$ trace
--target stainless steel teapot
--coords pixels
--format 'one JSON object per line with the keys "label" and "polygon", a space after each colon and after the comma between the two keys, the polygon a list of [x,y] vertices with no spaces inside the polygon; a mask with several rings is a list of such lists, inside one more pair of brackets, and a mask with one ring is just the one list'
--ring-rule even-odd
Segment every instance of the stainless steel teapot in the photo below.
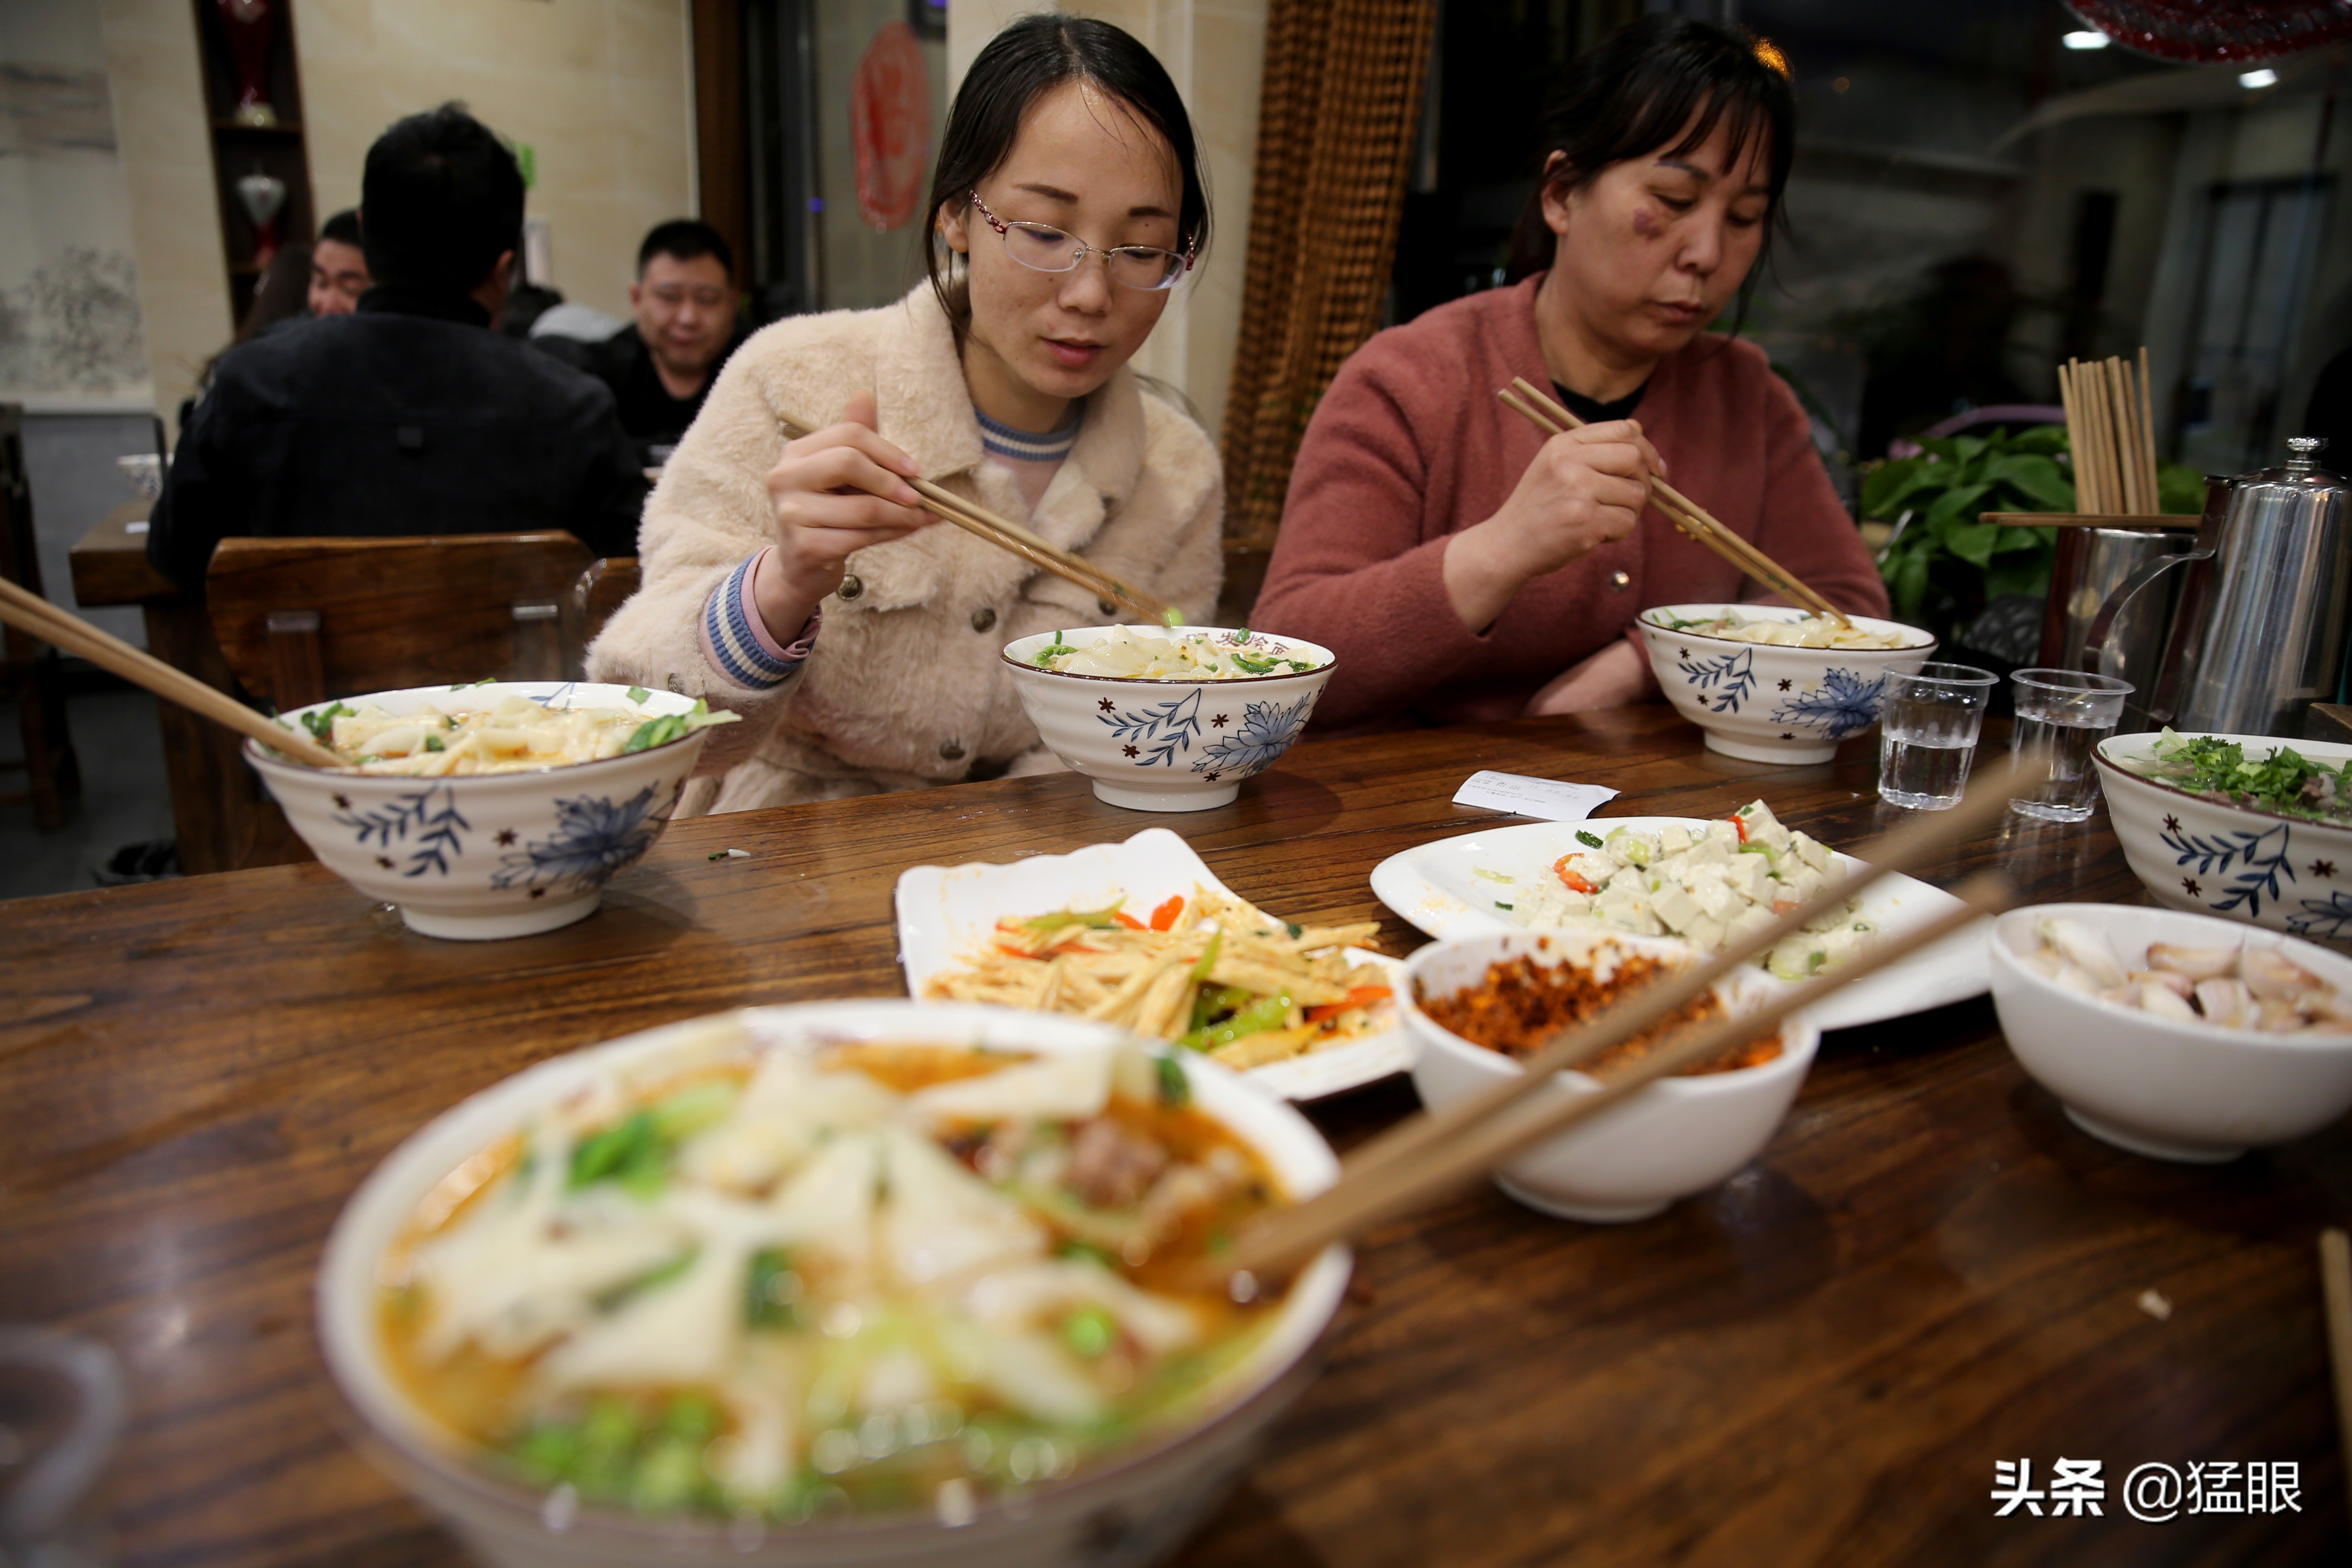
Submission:
{"label": "stainless steel teapot", "polygon": [[2326,441],[2300,436],[2286,441],[2291,456],[2283,466],[2231,479],[2210,479],[2194,549],[2149,561],[2121,584],[2104,604],[2087,638],[2105,673],[2116,673],[2125,658],[2119,626],[2132,598],[2177,565],[2190,568],[2147,706],[2150,721],[2189,731],[2301,737],[2311,703],[2336,701],[2346,666],[2348,584],[2352,583],[2352,488],[2315,461]]}

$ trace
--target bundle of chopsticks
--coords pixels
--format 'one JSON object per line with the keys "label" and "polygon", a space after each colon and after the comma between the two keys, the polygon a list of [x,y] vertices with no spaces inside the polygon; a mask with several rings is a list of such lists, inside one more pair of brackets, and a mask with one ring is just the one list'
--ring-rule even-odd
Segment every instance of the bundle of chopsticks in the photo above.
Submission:
{"label": "bundle of chopsticks", "polygon": [[2065,413],[2077,495],[2076,512],[2086,515],[2153,515],[2160,512],[2147,350],[2140,349],[2137,369],[2121,356],[2093,363],[2072,359],[2058,367],[2059,388]]}
{"label": "bundle of chopsticks", "polygon": [[[1156,623],[1172,626],[1181,617],[1171,606],[1118,581],[1079,555],[1058,547],[1036,533],[919,476],[908,481],[919,495],[921,509],[1093,594],[1105,605],[1124,605]],[[778,420],[786,437],[798,440],[811,434],[811,428],[789,419]]]}
{"label": "bundle of chopsticks", "polygon": [[1869,848],[1867,860],[1754,936],[1631,993],[1597,1018],[1559,1035],[1521,1065],[1523,1071],[1467,1100],[1402,1124],[1349,1156],[1336,1184],[1294,1206],[1262,1215],[1240,1231],[1230,1252],[1204,1267],[1203,1285],[1251,1300],[1262,1276],[1282,1276],[1330,1245],[1385,1218],[1426,1203],[1534,1143],[1609,1108],[1654,1081],[1734,1050],[1844,985],[1871,974],[2013,901],[2018,890],[2000,871],[1982,871],[1951,890],[1962,905],[1905,933],[1887,933],[1835,971],[1782,994],[1762,1008],[1680,1027],[1627,1063],[1598,1078],[1598,1091],[1554,1094],[1555,1077],[1657,1026],[1712,986],[1758,961],[1782,939],[1889,874],[1916,871],[1952,845],[2000,820],[2010,795],[2009,768],[1998,764],[1979,778],[1958,806],[1900,828]]}
{"label": "bundle of chopsticks", "polygon": [[[1681,530],[1768,589],[1843,625],[1851,625],[1844,614],[1750,542],[1726,526],[1654,473],[1647,478],[1653,504]],[[1580,427],[1585,422],[1525,378],[1519,376],[1509,388],[1498,389],[1496,396],[1549,437]]]}

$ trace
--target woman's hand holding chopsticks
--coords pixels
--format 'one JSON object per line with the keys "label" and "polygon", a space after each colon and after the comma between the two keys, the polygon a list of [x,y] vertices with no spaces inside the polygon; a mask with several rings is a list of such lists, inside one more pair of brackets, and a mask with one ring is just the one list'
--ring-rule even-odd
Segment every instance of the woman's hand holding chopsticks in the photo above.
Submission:
{"label": "woman's hand holding chopsticks", "polygon": [[1547,439],[1500,511],[1451,539],[1442,568],[1449,603],[1467,630],[1480,632],[1490,626],[1525,583],[1567,565],[1601,546],[1632,533],[1648,500],[1648,476],[1664,470],[1664,462],[1635,420],[1587,425]]}
{"label": "woman's hand holding chopsticks", "polygon": [[852,394],[840,422],[788,441],[766,481],[775,513],[777,543],[754,575],[751,593],[769,633],[780,645],[793,641],[823,598],[841,586],[851,552],[889,542],[934,524],[937,519],[919,508],[920,498],[909,481],[920,472],[907,453],[879,436],[876,401],[869,392]]}

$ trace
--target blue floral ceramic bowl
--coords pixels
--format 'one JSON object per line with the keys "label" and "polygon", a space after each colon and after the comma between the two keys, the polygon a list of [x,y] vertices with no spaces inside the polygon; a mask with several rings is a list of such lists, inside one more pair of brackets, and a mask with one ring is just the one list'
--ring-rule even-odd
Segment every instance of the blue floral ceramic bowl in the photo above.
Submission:
{"label": "blue floral ceramic bowl", "polygon": [[[431,936],[467,941],[521,936],[566,926],[595,911],[606,880],[644,854],[666,826],[709,731],[705,730],[639,752],[541,771],[438,778],[366,775],[312,769],[279,759],[250,741],[244,751],[299,835],[322,863],[364,896],[396,905],[409,929]],[[488,706],[510,694],[556,705],[623,709],[651,718],[690,710],[693,700],[673,693],[609,685],[538,681],[412,689],[342,700],[403,715],[432,707]],[[289,721],[333,704],[322,703],[285,714]]]}
{"label": "blue floral ceramic bowl", "polygon": [[1675,623],[1714,621],[1735,610],[1744,620],[1801,620],[1803,610],[1760,605],[1690,604],[1645,608],[1637,622],[1657,678],[1672,705],[1704,731],[1706,748],[1745,760],[1795,764],[1829,762],[1842,741],[1867,732],[1876,721],[1888,673],[1916,671],[1932,656],[1937,641],[1927,632],[1888,620],[1851,616],[1855,627],[1900,638],[1902,646],[1886,648],[1803,648],[1746,641],[1675,628]]}
{"label": "blue floral ceramic bowl", "polygon": [[1138,626],[1138,634],[1169,636],[1208,635],[1246,653],[1283,656],[1312,666],[1307,671],[1203,682],[1093,676],[1039,668],[1032,660],[1055,640],[1082,647],[1111,634],[1111,627],[1077,628],[1017,639],[1003,649],[1023,704],[1044,742],[1068,767],[1091,778],[1098,799],[1129,809],[1176,812],[1211,808],[1234,800],[1242,781],[1265,770],[1297,739],[1331,673],[1336,657],[1328,649],[1297,639],[1210,627],[1181,626],[1169,631]]}
{"label": "blue floral ceramic bowl", "polygon": [[[2158,901],[2173,909],[2233,919],[2301,937],[2341,942],[2352,942],[2352,828],[2217,800],[2139,774],[2127,764],[2146,754],[2160,736],[2146,732],[2107,738],[2093,752],[2112,824],[2130,868]],[[2226,733],[2216,738],[2241,743],[2248,759],[2263,759],[2282,745],[2335,769],[2352,757],[2352,744]]]}

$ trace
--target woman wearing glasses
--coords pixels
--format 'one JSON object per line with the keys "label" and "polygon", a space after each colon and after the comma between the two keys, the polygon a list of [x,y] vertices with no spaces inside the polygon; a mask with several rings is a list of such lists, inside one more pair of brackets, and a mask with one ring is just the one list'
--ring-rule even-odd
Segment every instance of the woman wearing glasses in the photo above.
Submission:
{"label": "woman wearing glasses", "polygon": [[[1515,284],[1451,302],[1374,338],[1343,367],[1313,415],[1292,473],[1282,527],[1253,624],[1333,647],[1339,666],[1315,713],[1318,728],[1440,724],[1608,708],[1657,694],[1633,623],[1645,606],[1743,598],[1740,574],[1646,507],[1646,474],[1655,471],[1847,612],[1885,614],[1885,591],[1812,446],[1805,412],[1755,345],[1702,331],[1747,294],[1780,203],[1792,156],[1792,93],[1778,52],[1711,23],[1654,15],[1624,29],[1578,60],[1547,123],[1538,181],[1512,247]],[[1545,389],[1588,424],[1548,441],[1495,396],[1519,377]]]}
{"label": "woman wearing glasses", "polygon": [[[1127,368],[1203,246],[1209,220],[1193,133],[1172,81],[1140,43],[1108,23],[1050,13],[1024,18],[996,36],[972,64],[950,110],[934,177],[929,278],[895,306],[783,320],[752,337],[730,360],[646,505],[640,542],[645,583],[590,650],[591,676],[702,696],[748,721],[718,730],[678,807],[684,816],[868,794],[1057,767],[1026,720],[997,657],[1009,639],[1118,618],[1116,607],[917,509],[908,477],[923,476],[1085,556],[1116,578],[1205,619],[1221,586],[1222,472],[1208,436]],[[780,421],[821,429],[787,441]]]}

